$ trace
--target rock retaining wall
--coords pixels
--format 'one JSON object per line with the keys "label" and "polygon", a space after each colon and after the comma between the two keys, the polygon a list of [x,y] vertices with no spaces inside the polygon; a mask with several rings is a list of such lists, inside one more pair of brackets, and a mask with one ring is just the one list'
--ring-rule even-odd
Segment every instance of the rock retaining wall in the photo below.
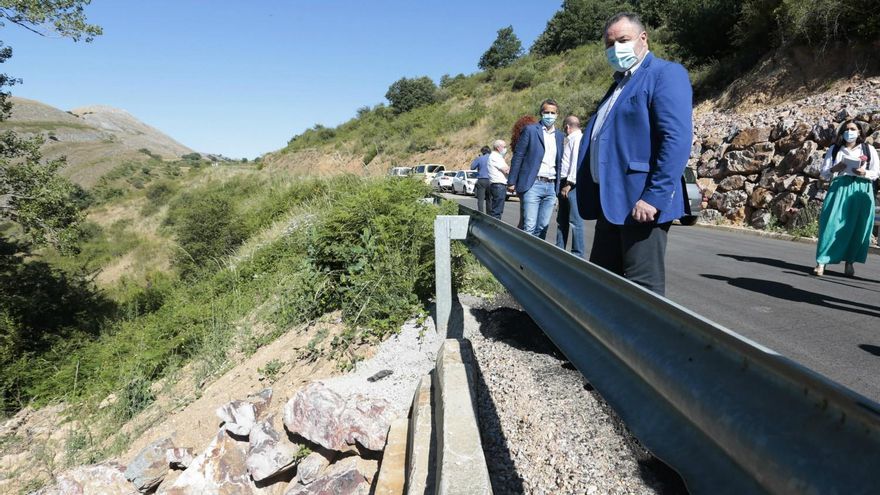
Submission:
{"label": "rock retaining wall", "polygon": [[880,78],[853,79],[844,89],[831,91],[746,114],[727,112],[706,112],[695,115],[695,136],[689,166],[695,169],[708,200],[701,214],[701,221],[712,223],[727,222],[748,225],[761,230],[776,223],[790,228],[809,223],[815,218],[827,191],[828,183],[821,180],[819,175],[826,151],[834,142],[839,125],[849,119],[855,119],[868,143],[875,146],[880,145]]}

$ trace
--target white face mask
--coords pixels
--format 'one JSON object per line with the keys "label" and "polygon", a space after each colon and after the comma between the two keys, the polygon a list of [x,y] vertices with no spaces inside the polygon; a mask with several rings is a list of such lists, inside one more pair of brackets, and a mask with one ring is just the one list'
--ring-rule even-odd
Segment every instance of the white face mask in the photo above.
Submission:
{"label": "white face mask", "polygon": [[623,72],[631,68],[638,60],[635,50],[635,41],[629,41],[627,42],[615,42],[614,46],[610,47],[606,49],[606,56],[609,63],[616,72]]}
{"label": "white face mask", "polygon": [[502,156],[506,154],[507,150],[506,148],[502,148],[498,150],[498,153],[502,155]]}
{"label": "white face mask", "polygon": [[859,135],[859,131],[855,130],[847,130],[843,132],[843,137],[846,142],[849,143],[856,141]]}

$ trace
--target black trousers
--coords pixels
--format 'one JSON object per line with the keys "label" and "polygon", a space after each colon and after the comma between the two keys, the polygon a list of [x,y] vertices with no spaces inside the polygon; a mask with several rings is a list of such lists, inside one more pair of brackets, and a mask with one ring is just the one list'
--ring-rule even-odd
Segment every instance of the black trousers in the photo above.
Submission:
{"label": "black trousers", "polygon": [[494,183],[490,185],[489,194],[489,215],[500,220],[502,217],[506,199],[507,185],[504,183]]}
{"label": "black trousers", "polygon": [[487,193],[490,186],[490,181],[487,177],[486,179],[478,179],[475,185],[474,190],[475,195],[477,200],[477,205],[478,211],[482,213],[486,213],[486,205]]}
{"label": "black trousers", "polygon": [[622,225],[612,224],[601,214],[596,224],[590,259],[591,262],[617,274],[662,296],[665,295],[665,255],[668,232],[671,223]]}

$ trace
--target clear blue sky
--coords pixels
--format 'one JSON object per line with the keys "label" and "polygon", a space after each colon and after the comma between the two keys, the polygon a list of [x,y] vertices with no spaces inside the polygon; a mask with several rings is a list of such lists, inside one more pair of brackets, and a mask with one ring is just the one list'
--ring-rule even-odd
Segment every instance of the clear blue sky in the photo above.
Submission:
{"label": "clear blue sky", "polygon": [[123,109],[197,151],[251,158],[283,147],[290,137],[317,123],[332,127],[351,118],[359,107],[383,102],[388,86],[401,77],[429,76],[438,82],[441,75],[476,72],[479,57],[490,45],[500,28],[511,25],[527,50],[560,5],[562,0],[504,1],[323,0],[234,2],[226,0],[96,0],[85,10],[90,21],[103,27],[105,34],[88,43],[35,35],[11,24],[0,29],[0,39],[15,50],[13,56],[0,70],[24,81],[11,89],[14,95],[35,99],[64,110],[92,104],[104,104]]}

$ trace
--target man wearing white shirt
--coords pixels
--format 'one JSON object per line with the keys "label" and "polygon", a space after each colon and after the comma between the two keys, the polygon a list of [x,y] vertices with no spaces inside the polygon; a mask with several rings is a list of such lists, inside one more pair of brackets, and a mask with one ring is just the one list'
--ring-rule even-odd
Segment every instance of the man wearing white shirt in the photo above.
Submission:
{"label": "man wearing white shirt", "polygon": [[571,114],[563,120],[563,131],[566,135],[563,145],[563,150],[560,168],[561,187],[558,199],[557,223],[556,246],[565,250],[568,243],[569,233],[571,232],[571,253],[582,258],[584,253],[583,220],[578,211],[576,194],[577,156],[582,136],[579,119]]}
{"label": "man wearing white shirt", "polygon": [[489,197],[489,215],[495,218],[501,219],[506,199],[507,185],[507,175],[509,172],[509,168],[504,158],[506,151],[506,142],[500,139],[493,142],[493,150],[489,156],[487,168],[490,182]]}
{"label": "man wearing white shirt", "polygon": [[515,148],[511,162],[508,183],[509,189],[518,193],[521,203],[522,229],[540,239],[545,239],[556,201],[556,197],[559,191],[559,176],[558,171],[562,154],[563,135],[555,127],[558,110],[558,105],[554,99],[545,99],[539,107],[540,121],[523,129]]}

